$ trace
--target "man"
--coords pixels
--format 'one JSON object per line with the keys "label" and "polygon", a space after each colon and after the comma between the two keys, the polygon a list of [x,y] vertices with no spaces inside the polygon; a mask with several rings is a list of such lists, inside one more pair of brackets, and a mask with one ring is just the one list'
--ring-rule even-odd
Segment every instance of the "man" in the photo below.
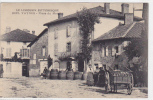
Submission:
{"label": "man", "polygon": [[4,73],[3,69],[3,66],[4,65],[0,64],[0,78],[4,77],[3,76],[3,71]]}
{"label": "man", "polygon": [[47,74],[48,68],[47,70],[46,66],[43,72],[43,78],[44,76],[46,80]]}

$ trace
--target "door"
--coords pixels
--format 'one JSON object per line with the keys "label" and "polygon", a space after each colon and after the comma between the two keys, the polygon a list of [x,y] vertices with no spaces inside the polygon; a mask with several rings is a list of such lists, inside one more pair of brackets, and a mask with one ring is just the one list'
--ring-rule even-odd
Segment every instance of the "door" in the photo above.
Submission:
{"label": "door", "polygon": [[71,64],[71,62],[69,60],[67,63],[67,70],[70,71],[72,67]]}
{"label": "door", "polygon": [[40,76],[42,72],[43,74],[43,72],[46,66],[47,70],[48,68],[48,64],[47,60],[40,60]]}
{"label": "door", "polygon": [[22,76],[30,77],[29,76],[29,74],[28,71],[29,73],[28,68],[28,63],[27,62],[23,62],[22,67]]}
{"label": "door", "polygon": [[78,65],[78,71],[83,72],[84,70],[84,61],[83,60],[79,60]]}

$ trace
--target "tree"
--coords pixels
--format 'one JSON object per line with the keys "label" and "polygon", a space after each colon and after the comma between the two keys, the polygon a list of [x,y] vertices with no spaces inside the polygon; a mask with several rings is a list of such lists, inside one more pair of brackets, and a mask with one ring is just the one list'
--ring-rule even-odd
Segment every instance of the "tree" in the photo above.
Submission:
{"label": "tree", "polygon": [[100,23],[99,14],[95,13],[97,12],[91,12],[93,11],[86,9],[85,7],[81,10],[83,11],[77,12],[77,21],[79,25],[80,31],[80,33],[82,37],[81,49],[82,51],[81,55],[79,55],[79,59],[85,60],[86,65],[91,58],[91,54],[92,48],[90,41],[90,37],[92,33],[94,30],[94,26],[96,23]]}
{"label": "tree", "polygon": [[[147,34],[145,30],[143,30],[141,34],[141,38],[137,39],[132,39],[128,46],[124,48],[125,52],[125,53],[127,56],[130,63],[131,61],[134,66],[133,68],[130,69],[133,71],[133,72],[136,83],[139,81],[143,83],[146,82],[146,86],[147,84],[147,78],[148,68],[147,64],[148,60],[148,41]],[[134,58],[136,58],[136,56],[138,60],[134,62]]]}

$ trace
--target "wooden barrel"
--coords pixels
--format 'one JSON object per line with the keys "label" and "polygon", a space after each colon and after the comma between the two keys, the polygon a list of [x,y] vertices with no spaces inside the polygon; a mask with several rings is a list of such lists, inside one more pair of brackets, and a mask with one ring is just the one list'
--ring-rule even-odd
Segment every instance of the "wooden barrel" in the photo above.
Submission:
{"label": "wooden barrel", "polygon": [[56,69],[51,69],[50,76],[51,79],[58,79],[58,70]]}
{"label": "wooden barrel", "polygon": [[58,75],[59,79],[66,79],[66,72],[64,71],[59,71]]}
{"label": "wooden barrel", "polygon": [[92,72],[88,72],[87,79],[87,85],[92,86],[94,85],[93,73]]}
{"label": "wooden barrel", "polygon": [[74,72],[72,71],[67,71],[66,76],[67,79],[69,80],[73,80],[74,78]]}
{"label": "wooden barrel", "polygon": [[80,81],[82,78],[82,72],[80,72],[78,71],[74,73],[74,79],[77,80],[79,79]]}

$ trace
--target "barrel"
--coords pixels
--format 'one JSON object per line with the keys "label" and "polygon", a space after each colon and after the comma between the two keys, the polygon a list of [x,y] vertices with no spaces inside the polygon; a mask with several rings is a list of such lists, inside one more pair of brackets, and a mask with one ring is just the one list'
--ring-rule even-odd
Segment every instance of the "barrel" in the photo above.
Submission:
{"label": "barrel", "polygon": [[92,72],[88,72],[87,79],[87,85],[92,86],[94,85],[93,73]]}
{"label": "barrel", "polygon": [[81,80],[82,78],[82,72],[77,71],[77,72],[74,73],[74,79],[77,80]]}
{"label": "barrel", "polygon": [[69,80],[73,80],[74,78],[74,72],[72,71],[67,71],[66,76],[67,79]]}
{"label": "barrel", "polygon": [[58,70],[56,69],[51,69],[50,76],[51,79],[58,79]]}
{"label": "barrel", "polygon": [[58,75],[59,79],[66,79],[66,72],[64,71],[59,71]]}

